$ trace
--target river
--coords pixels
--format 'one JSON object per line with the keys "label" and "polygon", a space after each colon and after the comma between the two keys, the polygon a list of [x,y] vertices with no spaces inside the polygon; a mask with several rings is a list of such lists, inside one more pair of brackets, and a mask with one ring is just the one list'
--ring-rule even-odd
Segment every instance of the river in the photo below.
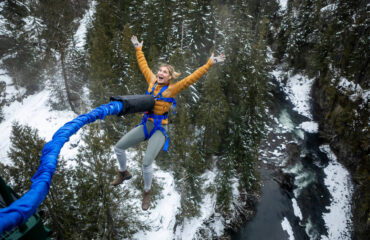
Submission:
{"label": "river", "polygon": [[[309,128],[315,124],[308,114],[299,114],[288,92],[280,82],[280,87],[276,87],[274,94],[275,106],[268,111],[271,119],[267,126],[267,133],[260,149],[260,161],[259,165],[261,181],[261,199],[257,206],[256,215],[237,233],[232,236],[232,240],[280,240],[287,239],[291,240],[320,239],[350,239],[351,227],[351,215],[350,202],[352,191],[352,184],[348,173],[337,161],[329,146],[320,139],[316,129]],[[289,86],[289,81],[284,86]]]}

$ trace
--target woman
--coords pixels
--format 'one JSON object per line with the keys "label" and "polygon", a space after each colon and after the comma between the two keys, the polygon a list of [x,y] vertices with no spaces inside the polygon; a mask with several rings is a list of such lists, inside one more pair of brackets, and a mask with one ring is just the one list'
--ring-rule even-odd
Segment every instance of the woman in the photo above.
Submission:
{"label": "woman", "polygon": [[144,194],[143,195],[142,209],[147,210],[150,205],[150,194],[153,172],[152,163],[164,144],[164,150],[167,150],[168,144],[167,128],[168,120],[168,112],[172,104],[175,104],[174,97],[180,92],[194,83],[207,72],[208,69],[215,63],[225,61],[225,55],[216,56],[212,55],[206,64],[187,77],[173,84],[172,80],[176,79],[181,74],[174,70],[173,66],[166,64],[162,64],[159,69],[156,75],[149,68],[142,50],[143,40],[140,44],[136,36],[132,36],[131,40],[136,50],[136,55],[139,67],[149,86],[146,94],[151,94],[156,100],[152,112],[144,114],[142,123],[130,131],[120,139],[114,148],[119,164],[120,168],[118,176],[112,183],[115,187],[124,181],[129,179],[133,176],[128,172],[126,164],[127,161],[125,151],[126,149],[148,139],[148,146],[143,161]]}

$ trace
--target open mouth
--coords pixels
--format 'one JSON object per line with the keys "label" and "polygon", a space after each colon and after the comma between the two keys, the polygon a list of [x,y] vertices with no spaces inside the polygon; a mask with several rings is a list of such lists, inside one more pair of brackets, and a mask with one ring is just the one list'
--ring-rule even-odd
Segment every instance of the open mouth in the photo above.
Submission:
{"label": "open mouth", "polygon": [[159,80],[163,80],[163,77],[159,76],[158,77]]}

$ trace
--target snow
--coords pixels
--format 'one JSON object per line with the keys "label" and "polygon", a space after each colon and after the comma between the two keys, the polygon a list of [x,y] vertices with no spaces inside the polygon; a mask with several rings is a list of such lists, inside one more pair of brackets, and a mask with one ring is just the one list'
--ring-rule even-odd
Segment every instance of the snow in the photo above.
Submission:
{"label": "snow", "polygon": [[[51,111],[48,104],[50,91],[46,89],[36,94],[23,99],[21,103],[14,100],[24,95],[26,90],[24,88],[16,87],[11,78],[7,75],[5,70],[0,69],[0,82],[3,81],[6,83],[6,92],[5,99],[9,104],[3,107],[4,121],[0,123],[0,129],[1,133],[0,140],[0,162],[7,164],[11,164],[10,159],[6,156],[10,146],[9,136],[10,138],[12,122],[16,121],[23,125],[26,124],[33,128],[39,129],[38,130],[39,135],[47,141],[50,141],[54,133],[67,122],[74,119],[77,116],[71,111]],[[82,48],[85,43],[85,38],[87,26],[91,20],[95,10],[96,1],[92,1],[89,9],[81,21],[79,28],[74,37],[76,41],[76,46]],[[67,159],[73,158],[77,152],[77,148],[72,148],[70,144],[79,140],[78,133],[71,137],[69,142],[62,148],[60,155]],[[24,18],[25,24],[25,30],[29,30],[34,27],[34,24],[41,25],[41,21],[39,19],[32,17]],[[0,31],[2,31],[4,22],[2,18],[0,18]],[[0,9],[3,8],[4,3],[0,3]]]}
{"label": "snow", "polygon": [[276,149],[271,153],[271,154],[275,156],[275,157],[279,157],[283,155],[284,154]]}
{"label": "snow", "polygon": [[[360,85],[353,83],[355,82],[350,81],[344,77],[340,77],[340,79],[337,85],[338,87],[338,88],[342,89],[346,91],[362,91]],[[333,80],[332,81],[333,83]]]}
{"label": "snow", "polygon": [[[5,120],[0,123],[0,130],[1,134],[0,139],[0,161],[5,164],[10,164],[11,162],[7,155],[10,145],[10,138],[12,126],[12,123],[16,121],[23,125],[27,124],[30,127],[38,129],[39,136],[49,141],[50,141],[54,133],[67,122],[75,118],[76,116],[72,111],[50,111],[48,104],[49,96],[49,91],[45,90],[34,95],[26,97],[22,102],[16,101],[9,105],[3,107],[3,111]],[[68,159],[71,156],[75,154],[70,148],[70,143],[75,141],[79,137],[72,136],[70,142],[61,150],[61,155]]]}
{"label": "snow", "polygon": [[[141,231],[134,234],[133,239],[161,239],[165,240],[180,239],[194,239],[199,231],[203,226],[204,222],[213,217],[213,220],[209,226],[217,236],[221,236],[224,232],[223,218],[215,212],[216,195],[211,193],[205,194],[200,209],[200,217],[186,218],[183,223],[175,228],[176,220],[176,216],[180,207],[180,202],[181,198],[180,194],[176,191],[174,179],[172,174],[161,170],[154,164],[154,177],[159,180],[159,184],[163,185],[162,197],[164,197],[156,202],[155,207],[151,208],[140,217],[141,222],[150,227],[150,229]],[[203,186],[204,188],[213,183],[216,176],[215,171],[207,171],[201,177],[207,180]],[[238,194],[237,183],[233,183],[233,193]]]}
{"label": "snow", "polygon": [[287,218],[285,216],[281,224],[281,225],[283,229],[283,230],[287,232],[289,236],[289,240],[293,240],[295,239],[294,236],[292,228]]}
{"label": "snow", "polygon": [[80,25],[74,36],[74,39],[76,44],[76,48],[81,49],[83,48],[86,42],[86,35],[89,24],[92,22],[93,17],[95,13],[96,1],[91,1],[88,9],[83,18],[81,19],[80,24]]}
{"label": "snow", "polygon": [[295,216],[297,216],[302,222],[303,217],[301,211],[295,198],[292,198],[292,203],[293,209]]}
{"label": "snow", "polygon": [[335,86],[337,90],[343,94],[348,96],[350,100],[354,102],[360,99],[364,104],[366,107],[370,99],[370,91],[369,89],[363,90],[360,85],[353,82],[349,80],[344,77],[340,77],[338,82],[336,84],[336,80],[334,79],[331,80],[331,83]]}
{"label": "snow", "polygon": [[279,4],[281,8],[281,10],[286,10],[287,6],[287,4],[288,0],[279,0]]}
{"label": "snow", "polygon": [[[0,17],[0,35],[9,35],[11,32],[8,30],[7,30],[5,26],[6,20],[1,14]],[[1,12],[5,4],[5,1],[1,2],[0,3],[0,12]]]}
{"label": "snow", "polygon": [[[35,42],[39,41],[39,37],[37,36],[40,31],[41,31],[40,28],[46,28],[46,26],[41,19],[35,17],[30,15],[22,19],[25,23],[25,25],[23,27],[24,31],[27,32],[32,32],[34,33],[34,37],[31,39]],[[30,37],[29,40],[31,40]]]}
{"label": "snow", "polygon": [[288,73],[287,83],[283,83],[286,73],[279,70],[275,70],[271,72],[275,77],[294,106],[293,110],[297,111],[300,114],[312,120],[312,115],[310,111],[310,99],[311,101],[310,93],[314,80],[300,74],[291,75],[291,73]]}
{"label": "snow", "polygon": [[173,230],[175,226],[177,210],[180,206],[180,194],[176,191],[175,186],[174,178],[172,174],[161,170],[155,166],[154,173],[154,177],[158,180],[160,184],[163,184],[163,189],[162,194],[164,197],[157,202],[156,206],[152,209],[150,208],[146,213],[141,216],[141,221],[146,225],[150,226],[150,230],[137,232],[134,236],[133,235],[134,239],[164,239],[173,239]]}
{"label": "snow", "polygon": [[[11,78],[7,74],[5,70],[0,69],[0,82],[2,81],[6,83],[6,93],[4,99],[8,104],[3,107],[4,121],[0,123],[0,129],[1,133],[0,140],[0,162],[7,164],[11,164],[10,160],[7,156],[7,152],[9,151],[10,143],[9,136],[10,138],[12,123],[16,121],[23,125],[26,124],[33,128],[39,129],[38,130],[39,135],[47,141],[50,141],[54,133],[67,122],[74,119],[77,116],[71,111],[51,111],[48,106],[50,91],[46,89],[36,94],[23,99],[22,102],[15,101],[15,99],[22,97],[27,91],[23,88],[15,86]],[[76,46],[82,48],[85,43],[85,38],[87,26],[91,20],[95,10],[96,1],[91,1],[89,9],[81,21],[79,28],[74,37],[76,41]],[[67,159],[73,158],[77,152],[77,148],[72,148],[70,143],[74,143],[79,140],[78,133],[71,137],[69,142],[62,148],[60,155]],[[24,27],[25,31],[30,31],[36,26],[43,26],[40,19],[30,16],[24,19],[25,23],[26,23]],[[5,23],[4,19],[0,15],[0,31],[3,32]],[[3,7],[5,3],[0,3],[0,11]]]}
{"label": "snow", "polygon": [[4,100],[8,102],[9,101],[11,101],[25,94],[26,90],[25,88],[21,87],[17,87],[14,85],[12,80],[5,70],[1,69],[0,70],[0,82],[5,82],[6,86],[6,90],[5,95],[3,99]]}
{"label": "snow", "polygon": [[335,3],[331,4],[330,4],[320,9],[320,12],[335,11],[337,8],[337,4]]}
{"label": "snow", "polygon": [[[280,70],[276,69],[270,73],[275,77],[283,91],[286,93],[287,97],[294,106],[293,109],[303,116],[307,117],[310,121],[306,121],[299,124],[295,129],[295,133],[299,138],[304,139],[304,131],[310,133],[318,133],[318,124],[312,120],[313,118],[310,107],[312,106],[310,104],[311,100],[310,93],[314,80],[307,77],[303,75],[299,74],[292,75],[290,72],[286,73]],[[279,121],[286,130],[290,132],[294,129],[294,125],[291,120],[289,114],[286,110],[283,110],[279,117]]]}
{"label": "snow", "polygon": [[312,133],[318,133],[318,123],[313,121],[305,121],[307,122],[303,122],[297,127],[299,128],[305,131],[305,132]]}
{"label": "snow", "polygon": [[[199,217],[185,219],[183,225],[176,227],[176,239],[181,239],[185,240],[187,239],[191,240],[196,236],[197,232],[202,226],[204,221],[208,219],[215,213],[216,195],[211,193],[206,193],[201,204],[200,213]],[[212,226],[213,230],[220,235],[223,233],[223,225],[222,218],[216,214],[215,221]],[[203,186],[206,187],[214,182],[216,175],[215,171],[207,171],[201,176],[206,180]]]}
{"label": "snow", "polygon": [[[331,204],[327,208],[328,212],[323,214],[323,218],[328,231],[327,239],[335,239],[342,240],[351,239],[351,200],[353,191],[353,187],[351,182],[351,178],[349,173],[337,160],[336,156],[331,150],[329,145],[320,145],[320,150],[326,154],[329,159],[329,164],[324,170],[326,175],[324,182],[328,189],[331,195]],[[322,236],[323,239],[326,239],[326,236]]]}

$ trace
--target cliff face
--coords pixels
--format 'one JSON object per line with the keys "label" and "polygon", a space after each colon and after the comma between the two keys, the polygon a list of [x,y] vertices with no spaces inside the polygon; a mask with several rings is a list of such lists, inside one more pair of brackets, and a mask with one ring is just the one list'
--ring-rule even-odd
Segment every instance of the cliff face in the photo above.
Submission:
{"label": "cliff face", "polygon": [[364,95],[364,91],[356,91],[361,93],[356,96],[355,93],[347,94],[351,91],[344,91],[340,84],[327,81],[323,75],[315,83],[312,89],[313,107],[314,116],[319,123],[320,128],[319,130],[320,136],[329,142],[338,159],[351,173],[354,184],[354,190],[352,202],[353,226],[353,239],[367,239],[370,234],[370,215],[369,211],[370,195],[370,188],[369,173],[370,169],[369,152],[369,109],[368,94]]}

